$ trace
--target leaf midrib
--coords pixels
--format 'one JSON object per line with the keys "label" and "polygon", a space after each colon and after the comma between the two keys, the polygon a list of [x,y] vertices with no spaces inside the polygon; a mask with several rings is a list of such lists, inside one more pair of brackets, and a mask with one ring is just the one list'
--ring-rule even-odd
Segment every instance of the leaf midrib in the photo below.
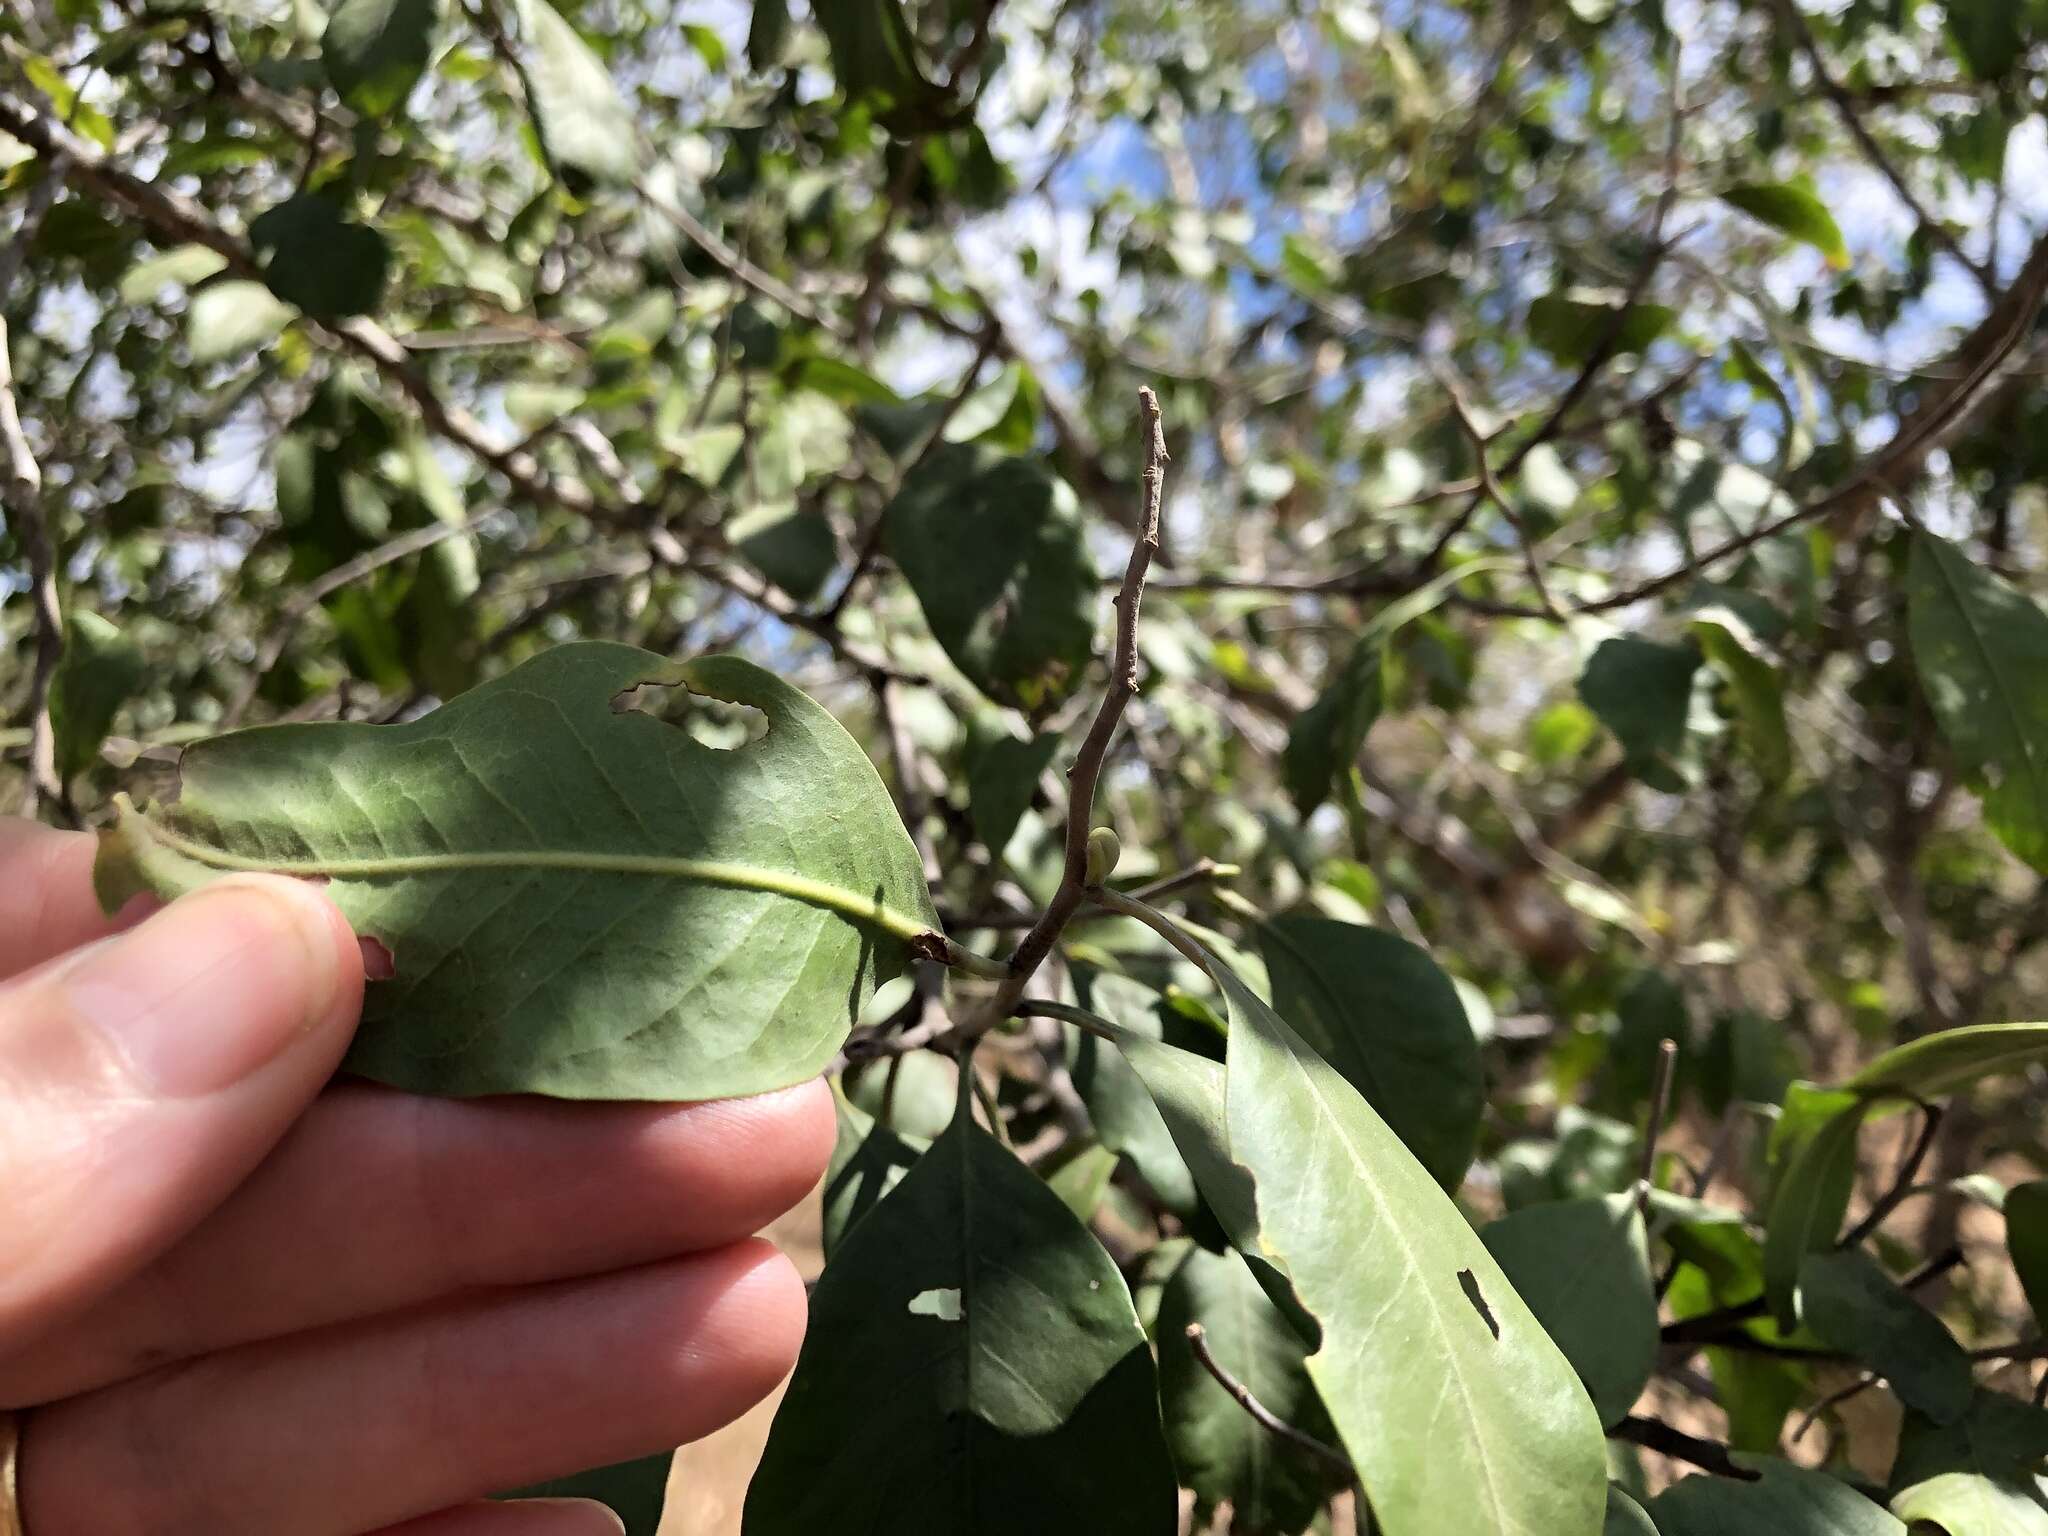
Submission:
{"label": "leaf midrib", "polygon": [[869,923],[907,942],[934,931],[933,924],[837,885],[790,872],[737,863],[671,856],[551,849],[391,855],[374,858],[286,860],[248,857],[174,832],[146,816],[136,814],[124,818],[132,828],[179,855],[212,868],[233,872],[276,873],[296,876],[370,880],[431,873],[523,869],[549,869],[670,878],[780,895]]}

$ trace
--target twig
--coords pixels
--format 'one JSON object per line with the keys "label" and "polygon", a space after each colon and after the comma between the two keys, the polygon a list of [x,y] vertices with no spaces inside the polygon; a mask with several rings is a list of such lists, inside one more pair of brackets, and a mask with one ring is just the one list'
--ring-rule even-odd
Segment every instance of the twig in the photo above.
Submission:
{"label": "twig", "polygon": [[1095,791],[1107,751],[1129,699],[1138,691],[1137,627],[1147,571],[1157,549],[1167,453],[1158,400],[1151,388],[1139,387],[1142,438],[1147,444],[1138,534],[1134,540],[1121,587],[1114,602],[1117,623],[1110,677],[1098,710],[1068,772],[1069,798],[1062,879],[1049,904],[1010,957],[1008,978],[964,1032],[981,1033],[1008,1016],[1083,900],[1087,890],[1087,851]]}
{"label": "twig", "polygon": [[1922,1123],[1917,1139],[1897,1170],[1890,1186],[1858,1223],[1843,1236],[1837,1246],[1844,1249],[1856,1247],[1873,1234],[1889,1216],[1911,1194],[1914,1181],[1933,1145],[1943,1119],[1943,1111],[1937,1104],[1921,1103]]}
{"label": "twig", "polygon": [[1857,1378],[1825,1395],[1805,1413],[1791,1435],[1791,1442],[1796,1445],[1812,1428],[1826,1411],[1852,1399],[1884,1379],[1876,1373],[1866,1371]]}
{"label": "twig", "polygon": [[1654,1186],[1657,1146],[1669,1111],[1678,1049],[1676,1041],[1667,1037],[1660,1042],[1650,1105],[1645,1126],[1637,1183],[1638,1214],[1647,1221],[1650,1196]]}
{"label": "twig", "polygon": [[734,280],[835,337],[845,339],[848,333],[843,323],[814,306],[794,290],[735,251],[695,217],[652,187],[649,178],[643,177],[635,185],[643,199]]}
{"label": "twig", "polygon": [[1446,366],[1438,365],[1433,369],[1450,403],[1453,416],[1473,455],[1479,487],[1475,500],[1491,501],[1506,519],[1517,540],[1526,573],[1540,605],[1548,616],[1561,620],[1565,616],[1550,593],[1543,571],[1541,558],[1522,512],[1510,501],[1490,465],[1488,440],[1477,424],[1457,382]]}
{"label": "twig", "polygon": [[1794,0],[1777,0],[1777,14],[1808,62],[1816,81],[1867,158],[1884,177],[1926,236],[1975,277],[1988,295],[1995,290],[1992,272],[1968,258],[1949,229],[1930,214],[1860,117],[1857,105],[1828,67],[1814,35]]}
{"label": "twig", "polygon": [[1761,1475],[1738,1466],[1733,1460],[1730,1448],[1723,1444],[1687,1434],[1657,1420],[1630,1414],[1609,1432],[1609,1437],[1631,1443],[1689,1463],[1711,1473],[1743,1481],[1756,1481]]}
{"label": "twig", "polygon": [[1154,902],[1190,886],[1207,882],[1233,879],[1242,872],[1239,865],[1203,857],[1187,867],[1131,889],[1126,894],[1137,900]]}
{"label": "twig", "polygon": [[1201,1323],[1188,1323],[1185,1336],[1196,1359],[1226,1393],[1252,1418],[1270,1432],[1325,1462],[1350,1484],[1359,1482],[1357,1469],[1346,1455],[1280,1418],[1260,1402],[1247,1385],[1233,1376],[1214,1356]]}

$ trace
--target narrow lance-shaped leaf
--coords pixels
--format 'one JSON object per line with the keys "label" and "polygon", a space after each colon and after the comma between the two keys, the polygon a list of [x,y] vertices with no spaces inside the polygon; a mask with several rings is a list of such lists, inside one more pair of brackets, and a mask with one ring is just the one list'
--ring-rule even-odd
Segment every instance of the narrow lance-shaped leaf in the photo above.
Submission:
{"label": "narrow lance-shaped leaf", "polygon": [[1987,824],[2017,856],[2038,870],[2048,871],[2048,613],[2024,593],[1969,561],[1953,544],[1928,534],[1915,533],[1907,583],[1909,631],[1915,670],[1943,733],[1962,768],[1981,787]]}
{"label": "narrow lance-shaped leaf", "polygon": [[1848,1092],[1816,1089],[1807,1084],[1794,1084],[1773,1139],[1774,1179],[1766,1211],[1763,1275],[1771,1308],[1781,1328],[1789,1331],[1797,1324],[1797,1280],[1808,1255],[1832,1245],[1840,1229],[1855,1182],[1857,1139],[1871,1102]]}
{"label": "narrow lance-shaped leaf", "polygon": [[66,648],[53,679],[48,702],[59,778],[67,782],[92,764],[113,725],[115,715],[141,682],[144,666],[140,651],[111,623],[96,613],[74,609],[66,617]]}
{"label": "narrow lance-shaped leaf", "polygon": [[1791,183],[1748,183],[1725,187],[1719,194],[1722,200],[1759,221],[1819,250],[1832,268],[1843,269],[1849,265],[1849,256],[1840,227],[1824,203],[1810,189]]}
{"label": "narrow lance-shaped leaf", "polygon": [[2038,1326],[2048,1317],[2048,1180],[2034,1180],[2014,1186],[2005,1193],[2003,1211],[2006,1224],[2007,1249]]}
{"label": "narrow lance-shaped leaf", "polygon": [[1150,914],[1221,991],[1230,1019],[1223,1120],[1201,1096],[1214,1081],[1185,1063],[1200,1061],[1163,1043],[1119,1038],[1159,1102],[1205,1195],[1240,1248],[1271,1261],[1322,1335],[1306,1365],[1361,1478],[1384,1536],[1435,1536],[1448,1528],[1481,1536],[1550,1536],[1599,1528],[1605,1499],[1604,1445],[1597,1416],[1574,1372],[1452,1201],[1361,1096],[1231,971],[1166,919]]}
{"label": "narrow lance-shaped leaf", "polygon": [[1042,1536],[1086,1510],[1092,1528],[1139,1536],[1169,1536],[1176,1526],[1175,1480],[1160,1424],[1153,1360],[1122,1277],[1108,1254],[1054,1193],[971,1119],[965,1082],[953,1123],[894,1189],[849,1233],[813,1290],[810,1329],[747,1498],[746,1536],[812,1536],[824,1530],[976,1533],[980,1536]]}
{"label": "narrow lance-shaped leaf", "polygon": [[[877,982],[896,973],[935,920],[915,852],[871,763],[827,711],[772,675],[734,657],[672,663],[626,646],[588,642],[551,650],[414,722],[386,727],[347,723],[266,727],[217,738],[186,751],[179,799],[143,815],[128,806],[102,836],[96,881],[110,909],[141,888],[172,895],[236,870],[269,870],[319,879],[362,937],[381,949],[392,975],[372,982],[349,1069],[412,1090],[458,1094],[537,1092],[576,1098],[697,1099],[762,1091],[816,1074],[833,1055]],[[730,751],[712,750],[675,726],[613,702],[639,686],[679,687],[763,712],[767,735]]]}

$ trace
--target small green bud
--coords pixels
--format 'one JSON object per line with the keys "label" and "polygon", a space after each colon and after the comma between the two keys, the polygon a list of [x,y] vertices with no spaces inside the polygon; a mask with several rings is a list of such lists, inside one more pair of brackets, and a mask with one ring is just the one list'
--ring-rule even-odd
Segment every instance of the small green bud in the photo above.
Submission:
{"label": "small green bud", "polygon": [[1087,845],[1086,883],[1091,886],[1098,886],[1105,882],[1114,871],[1120,858],[1121,846],[1118,834],[1110,827],[1097,827],[1090,832]]}

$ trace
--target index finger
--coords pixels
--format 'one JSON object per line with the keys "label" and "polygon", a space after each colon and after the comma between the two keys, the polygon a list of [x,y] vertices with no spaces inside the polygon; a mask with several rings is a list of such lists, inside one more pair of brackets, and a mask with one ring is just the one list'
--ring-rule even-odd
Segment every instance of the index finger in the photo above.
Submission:
{"label": "index finger", "polygon": [[112,917],[103,912],[93,888],[92,869],[97,839],[90,833],[58,831],[19,817],[0,817],[0,980],[7,979],[77,947],[131,926],[148,908],[141,898]]}

